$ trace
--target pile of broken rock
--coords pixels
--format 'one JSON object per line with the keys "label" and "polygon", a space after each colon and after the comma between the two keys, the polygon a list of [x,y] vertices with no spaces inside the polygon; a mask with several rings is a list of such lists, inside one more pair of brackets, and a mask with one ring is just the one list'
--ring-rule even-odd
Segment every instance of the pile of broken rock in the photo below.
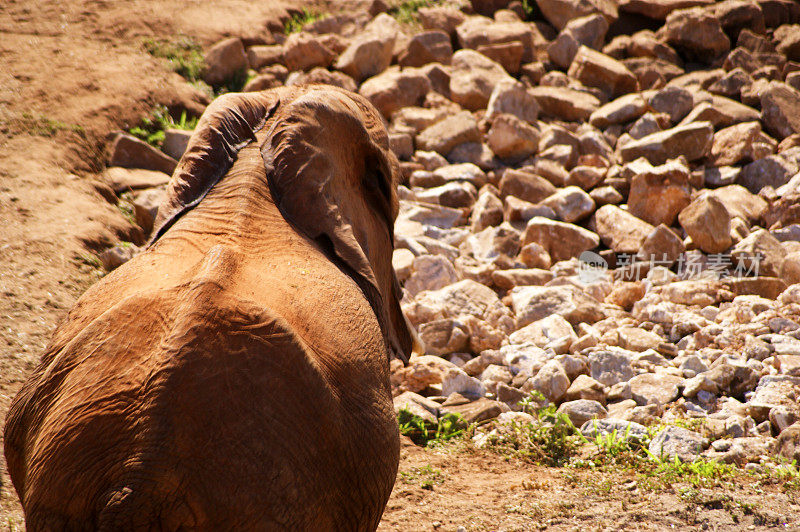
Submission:
{"label": "pile of broken rock", "polygon": [[[689,458],[702,454],[735,463],[757,462],[772,454],[800,459],[800,104],[800,5],[790,0],[539,0],[532,2],[493,0],[433,3],[417,12],[419,28],[399,24],[380,0],[367,2],[371,15],[335,14],[307,24],[299,33],[225,39],[207,51],[206,81],[217,86],[248,67],[254,75],[244,90],[305,83],[330,83],[364,94],[386,118],[391,144],[404,170],[393,263],[404,288],[403,308],[427,347],[426,354],[391,366],[395,403],[433,421],[446,412],[460,412],[470,421],[482,421],[520,410],[519,402],[536,390],[587,431],[665,423],[684,417],[702,419],[702,433],[672,426],[658,437],[666,452]],[[168,156],[121,134],[114,144],[109,179],[116,193],[136,185],[136,216],[146,234],[160,199],[157,187],[181,155],[183,133],[168,132]]]}

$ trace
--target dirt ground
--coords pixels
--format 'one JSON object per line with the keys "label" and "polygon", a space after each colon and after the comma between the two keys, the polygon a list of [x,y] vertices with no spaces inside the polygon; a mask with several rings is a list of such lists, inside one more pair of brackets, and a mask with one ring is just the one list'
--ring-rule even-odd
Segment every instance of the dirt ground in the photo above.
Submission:
{"label": "dirt ground", "polygon": [[487,451],[474,451],[458,445],[429,450],[411,446],[403,447],[398,479],[378,530],[422,531],[427,530],[455,531],[460,525],[468,531],[610,531],[701,530],[730,531],[766,529],[800,530],[800,500],[797,493],[783,493],[778,485],[759,485],[745,475],[713,488],[696,488],[687,483],[665,484],[655,477],[632,472],[617,467],[589,469],[542,467]]}
{"label": "dirt ground", "polygon": [[[164,62],[147,55],[142,45],[143,38],[188,35],[205,46],[226,35],[256,35],[264,31],[265,21],[291,2],[232,0],[133,0],[115,3],[102,0],[4,0],[0,9],[0,419],[4,420],[8,405],[45,346],[55,326],[80,294],[103,273],[91,264],[90,253],[132,233],[133,228],[117,209],[106,202],[92,185],[103,166],[109,133],[135,125],[155,104],[179,101],[186,93],[186,81],[170,71]],[[469,530],[627,530],[688,529],[737,530],[748,527],[800,528],[799,500],[770,489],[759,492],[745,481],[731,491],[726,488],[689,500],[678,490],[646,491],[620,488],[632,481],[624,475],[537,467],[486,452],[434,451],[405,447],[397,484],[380,529],[385,530],[454,530],[460,525]],[[0,458],[0,529],[23,529],[23,514],[3,462]]]}

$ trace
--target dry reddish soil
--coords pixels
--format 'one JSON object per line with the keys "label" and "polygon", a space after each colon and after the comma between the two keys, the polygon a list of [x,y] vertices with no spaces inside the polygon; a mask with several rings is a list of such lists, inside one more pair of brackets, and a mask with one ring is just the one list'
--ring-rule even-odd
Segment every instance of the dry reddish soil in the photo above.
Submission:
{"label": "dry reddish soil", "polygon": [[781,490],[780,485],[757,485],[746,474],[710,489],[696,488],[685,482],[665,483],[658,478],[618,467],[588,469],[543,467],[488,451],[477,451],[462,444],[423,450],[410,444],[402,449],[399,475],[379,530],[423,531],[428,530],[454,531],[461,525],[468,531],[587,531],[702,530],[729,531],[771,529],[798,530],[800,526],[798,519],[798,494]]}
{"label": "dry reddish soil", "polygon": [[[9,403],[45,347],[54,328],[83,291],[103,274],[91,264],[91,253],[131,233],[130,223],[92,186],[103,166],[109,133],[135,125],[156,103],[178,103],[186,93],[186,82],[145,51],[141,42],[148,37],[171,38],[186,34],[205,46],[227,35],[258,35],[283,6],[310,2],[226,0],[130,0],[122,3],[99,0],[3,0],[0,10],[0,419],[4,419]],[[458,525],[470,530],[627,530],[686,529],[739,530],[748,526],[790,528],[800,526],[800,510],[796,492],[787,495],[769,487],[756,489],[748,479],[688,497],[680,488],[624,489],[634,477],[629,473],[547,468],[459,447],[442,452],[411,447],[404,448],[397,484],[380,529],[385,530],[455,530]],[[3,462],[0,458],[0,529],[23,529],[23,515]],[[328,10],[336,2],[314,2]],[[427,475],[436,479],[424,486]]]}

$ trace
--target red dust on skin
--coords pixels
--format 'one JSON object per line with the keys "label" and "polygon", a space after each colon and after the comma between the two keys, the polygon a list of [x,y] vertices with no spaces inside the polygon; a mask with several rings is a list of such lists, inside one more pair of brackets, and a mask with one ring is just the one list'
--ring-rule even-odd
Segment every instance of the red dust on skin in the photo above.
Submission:
{"label": "red dust on skin", "polygon": [[[186,83],[143,49],[142,39],[188,35],[205,46],[230,35],[257,35],[283,5],[312,6],[329,11],[334,2],[220,0],[210,3],[169,0],[135,0],[109,3],[9,0],[0,11],[2,67],[0,71],[0,239],[0,419],[4,421],[8,405],[46,347],[53,330],[78,298],[100,275],[86,246],[110,245],[131,228],[127,220],[96,191],[93,185],[106,161],[107,134],[133,126],[158,103],[169,103]],[[470,530],[698,530],[732,530],[778,528],[783,517],[795,525],[800,519],[798,492],[784,494],[772,486],[757,488],[751,482],[739,481],[728,487],[703,490],[693,499],[681,484],[651,492],[624,489],[636,477],[622,471],[613,473],[540,467],[489,452],[444,452],[404,446],[397,481],[378,530],[455,530],[458,525]],[[4,458],[0,458],[0,530],[24,530],[23,514],[6,470]],[[417,471],[429,465],[442,473],[429,490],[402,473]],[[35,125],[39,118],[60,124],[51,135]],[[753,507],[752,515],[734,508]],[[69,126],[81,126],[83,136]]]}

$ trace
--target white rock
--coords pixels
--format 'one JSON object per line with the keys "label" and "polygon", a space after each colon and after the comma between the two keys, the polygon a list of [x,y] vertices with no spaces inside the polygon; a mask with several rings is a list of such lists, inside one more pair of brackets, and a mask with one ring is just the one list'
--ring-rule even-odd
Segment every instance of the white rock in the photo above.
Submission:
{"label": "white rock", "polygon": [[620,382],[627,382],[633,377],[632,358],[629,353],[618,350],[604,350],[589,354],[589,360],[591,377],[607,386],[611,386]]}
{"label": "white rock", "polygon": [[442,391],[443,395],[448,396],[453,393],[458,393],[462,395],[474,397],[481,397],[485,395],[486,391],[484,386],[481,381],[468,375],[462,370],[458,368],[450,368],[444,375],[442,382]]}
{"label": "white rock", "polygon": [[709,445],[708,440],[696,432],[676,426],[668,426],[656,435],[651,442],[649,446],[649,452],[656,456],[671,459],[676,456],[683,461],[692,461],[699,457],[700,453]]}

